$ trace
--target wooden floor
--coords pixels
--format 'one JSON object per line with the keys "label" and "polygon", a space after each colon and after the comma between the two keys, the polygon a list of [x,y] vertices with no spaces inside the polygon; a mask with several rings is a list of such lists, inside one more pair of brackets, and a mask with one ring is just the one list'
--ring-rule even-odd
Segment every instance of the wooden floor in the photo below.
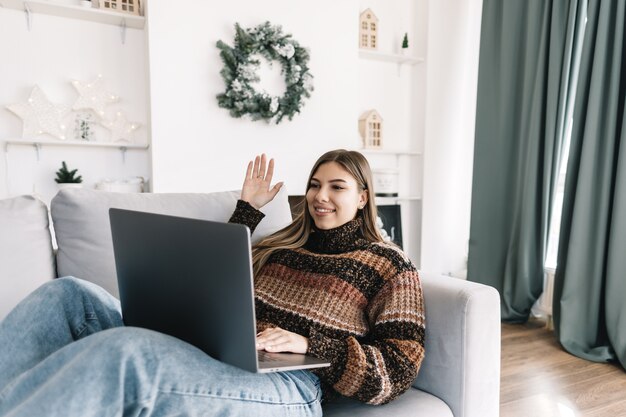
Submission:
{"label": "wooden floor", "polygon": [[559,345],[552,332],[546,329],[543,322],[534,320],[522,325],[502,324],[501,407],[501,417],[553,417],[604,416],[611,417],[626,416],[626,373],[622,368],[612,364],[602,364],[587,361],[566,353]]}

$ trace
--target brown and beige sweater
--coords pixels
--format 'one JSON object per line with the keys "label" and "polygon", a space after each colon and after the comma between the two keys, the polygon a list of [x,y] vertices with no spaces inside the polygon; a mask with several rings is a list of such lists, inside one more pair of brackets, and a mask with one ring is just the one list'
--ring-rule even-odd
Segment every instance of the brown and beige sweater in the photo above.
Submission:
{"label": "brown and beige sweater", "polygon": [[[255,277],[255,294],[258,331],[275,326],[307,337],[309,341],[309,354],[329,360],[331,367],[313,371],[321,378],[325,400],[330,400],[336,393],[372,404],[387,403],[408,389],[416,376],[424,356],[424,308],[422,292],[417,270],[400,249],[390,244],[365,241],[361,232],[362,219],[358,218],[335,229],[314,231],[304,247],[296,250],[286,249],[275,252]],[[262,213],[240,199],[230,221],[247,225],[252,231],[263,217]]]}

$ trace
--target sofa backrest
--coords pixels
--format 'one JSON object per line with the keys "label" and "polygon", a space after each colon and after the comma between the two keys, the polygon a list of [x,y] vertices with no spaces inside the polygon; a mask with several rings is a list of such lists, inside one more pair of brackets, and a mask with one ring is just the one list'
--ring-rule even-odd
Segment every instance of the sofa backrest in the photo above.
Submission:
{"label": "sofa backrest", "polygon": [[55,277],[54,255],[50,235],[47,207],[43,202],[32,196],[21,196],[8,199],[0,200],[0,320],[23,298],[43,283]]}
{"label": "sofa backrest", "polygon": [[[51,211],[58,248],[57,255],[57,276],[73,276],[96,283],[117,297],[119,296],[116,275],[108,212],[109,208],[119,208],[207,220],[228,221],[235,208],[236,202],[240,195],[239,191],[216,192],[207,194],[171,193],[150,194],[146,193],[118,193],[81,189],[67,189],[59,192],[51,201]],[[284,186],[274,200],[262,209],[266,216],[261,222],[252,236],[253,243],[289,224],[291,217],[286,191]]]}

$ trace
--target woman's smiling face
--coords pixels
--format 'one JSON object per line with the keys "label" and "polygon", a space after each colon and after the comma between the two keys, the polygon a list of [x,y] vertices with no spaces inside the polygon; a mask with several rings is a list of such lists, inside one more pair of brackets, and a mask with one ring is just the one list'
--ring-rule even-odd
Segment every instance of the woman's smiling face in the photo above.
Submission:
{"label": "woman's smiling face", "polygon": [[357,211],[367,203],[367,191],[361,190],[355,178],[337,162],[328,162],[319,166],[311,179],[306,195],[308,210],[317,228],[322,230],[326,230],[338,227],[356,218]]}

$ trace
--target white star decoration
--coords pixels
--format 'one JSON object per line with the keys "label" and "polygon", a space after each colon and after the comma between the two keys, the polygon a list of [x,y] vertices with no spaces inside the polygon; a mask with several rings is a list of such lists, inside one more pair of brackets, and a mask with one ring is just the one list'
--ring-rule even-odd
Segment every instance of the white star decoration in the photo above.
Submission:
{"label": "white star decoration", "polygon": [[65,131],[66,127],[63,123],[63,119],[70,110],[68,105],[60,104],[55,104],[49,101],[43,92],[38,86],[34,86],[29,99],[25,102],[7,105],[6,108],[18,116],[23,119],[23,137],[28,138],[47,133],[60,139],[65,139]]}
{"label": "white star decoration", "polygon": [[72,84],[80,95],[72,107],[73,110],[81,110],[90,109],[97,113],[100,117],[104,116],[104,109],[106,105],[118,101],[119,97],[111,93],[106,90],[102,76],[98,75],[97,79],[90,83],[86,83],[75,80],[72,81]]}
{"label": "white star decoration", "polygon": [[102,125],[111,131],[111,142],[132,142],[132,136],[134,131],[140,127],[140,124],[136,122],[129,122],[121,112],[117,112],[114,120],[103,120]]}

